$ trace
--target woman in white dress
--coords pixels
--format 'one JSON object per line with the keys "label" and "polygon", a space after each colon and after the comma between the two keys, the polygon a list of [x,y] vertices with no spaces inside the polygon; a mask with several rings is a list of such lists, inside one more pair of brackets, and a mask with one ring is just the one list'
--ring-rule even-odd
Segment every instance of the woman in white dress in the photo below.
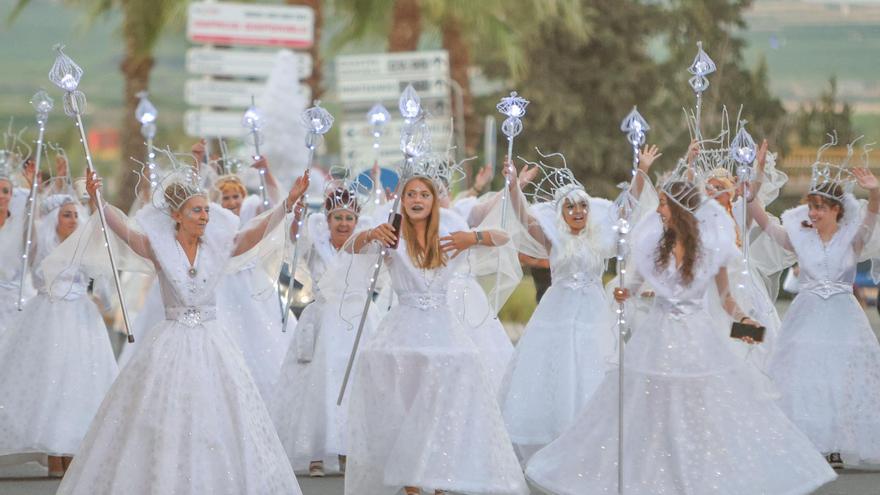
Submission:
{"label": "woman in white dress", "polygon": [[[500,399],[508,431],[524,463],[535,452],[557,438],[575,419],[602,380],[615,350],[616,337],[611,306],[603,288],[602,276],[605,270],[605,260],[616,254],[616,238],[608,200],[590,197],[568,168],[542,167],[543,177],[536,184],[536,203],[529,207],[519,187],[512,191],[513,207],[529,234],[545,253],[528,253],[540,258],[549,257],[552,282],[529,321],[518,344],[502,388]],[[657,147],[653,147],[641,153],[641,161],[647,169],[658,155]]]}
{"label": "woman in white dress", "polygon": [[[880,184],[867,168],[854,168],[851,173],[831,165],[832,178],[822,172],[820,163],[804,204],[782,214],[782,227],[770,223],[759,200],[749,203],[750,211],[759,225],[781,245],[797,253],[799,269],[799,292],[784,317],[775,348],[768,365],[769,373],[781,395],[780,406],[836,468],[846,464],[880,463],[880,351],[880,346],[864,311],[853,294],[852,289],[858,261],[867,255],[866,244],[871,240],[880,207]],[[860,204],[848,190],[854,181],[870,192],[867,206]]]}
{"label": "woman in white dress", "polygon": [[[294,340],[288,351],[281,370],[281,377],[268,403],[278,432],[295,472],[307,472],[314,477],[325,476],[325,465],[338,465],[339,472],[344,472],[347,449],[345,441],[347,402],[337,407],[337,399],[355,336],[357,323],[368,286],[350,287],[344,283],[352,255],[342,249],[360,223],[364,226],[356,187],[342,181],[332,181],[325,196],[324,214],[309,215],[307,225],[297,242],[301,243],[301,253],[311,279],[315,300],[304,309],[296,326]],[[371,334],[377,318],[369,317],[365,329],[366,335]],[[341,283],[332,283],[324,277],[339,278]]]}
{"label": "woman in white dress", "polygon": [[447,290],[454,273],[469,254],[459,255],[475,245],[490,246],[501,243],[501,234],[495,231],[465,232],[466,225],[454,226],[457,231],[447,231],[441,219],[435,176],[424,169],[403,178],[401,235],[397,237],[391,224],[383,224],[355,236],[351,243],[355,252],[368,251],[373,240],[386,246],[397,245],[396,249],[382,248],[398,303],[381,322],[375,333],[364,341],[353,376],[349,414],[349,453],[345,484],[345,494],[395,495],[402,487],[408,495],[420,493],[420,489],[461,493],[524,494],[528,491],[478,351],[462,323],[458,322],[447,304]]}
{"label": "woman in white dress", "polygon": [[[254,381],[225,321],[218,318],[214,289],[229,267],[231,256],[247,255],[262,238],[275,239],[268,231],[280,225],[285,214],[300,197],[307,186],[307,176],[297,180],[284,202],[239,231],[237,217],[216,205],[212,208],[199,186],[199,176],[189,167],[178,167],[162,180],[154,193],[152,204],[138,211],[136,225],[129,225],[119,210],[104,208],[109,228],[122,240],[115,246],[121,260],[129,256],[155,267],[162,293],[166,318],[152,333],[122,371],[103,402],[77,456],[59,488],[58,494],[250,494],[300,495],[299,487]],[[92,223],[84,234],[90,238],[74,240],[87,249],[100,249],[99,226]],[[93,198],[101,184],[97,178],[88,176],[87,189]]]}
{"label": "woman in white dress", "polygon": [[32,453],[49,454],[49,475],[60,477],[76,453],[97,410],[117,373],[117,366],[104,321],[88,293],[89,277],[75,266],[50,283],[41,276],[38,264],[78,227],[80,211],[74,198],[67,194],[52,194],[42,202],[43,216],[36,229],[34,255],[30,260],[37,269],[32,273],[38,295],[28,301],[17,323],[0,336],[0,363],[4,364],[0,377],[0,455]]}
{"label": "woman in white dress", "polygon": [[18,317],[18,304],[22,274],[22,265],[21,260],[25,239],[27,208],[26,204],[30,191],[15,186],[13,177],[14,171],[15,154],[7,154],[4,150],[0,150],[4,155],[0,157],[6,161],[0,164],[0,261],[0,320],[0,335],[12,326]]}
{"label": "woman in white dress", "polygon": [[[646,279],[655,292],[654,306],[626,345],[623,402],[623,486],[618,488],[619,372],[612,368],[571,427],[555,441],[534,455],[525,470],[528,478],[548,493],[576,495],[623,492],[631,495],[700,494],[738,495],[757,493],[780,495],[807,494],[836,476],[808,440],[769,399],[756,398],[743,361],[736,357],[714,328],[716,324],[706,305],[706,294],[712,284],[727,295],[726,263],[735,253],[733,222],[715,201],[701,199],[699,186],[687,181],[687,168],[681,168],[663,188],[658,209],[636,225],[632,241],[634,269],[628,272],[627,291],[615,290],[615,297],[622,301]],[[741,322],[756,324],[743,315],[730,295],[725,296],[725,309]]]}

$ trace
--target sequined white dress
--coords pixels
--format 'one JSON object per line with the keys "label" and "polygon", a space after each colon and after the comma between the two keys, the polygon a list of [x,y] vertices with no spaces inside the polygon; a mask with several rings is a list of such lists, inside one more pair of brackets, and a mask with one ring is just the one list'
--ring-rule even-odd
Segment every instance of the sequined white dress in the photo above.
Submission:
{"label": "sequined white dress", "polygon": [[800,268],[798,293],[784,317],[777,344],[769,362],[769,372],[781,395],[780,406],[823,453],[841,453],[846,464],[880,463],[880,346],[865,313],[852,293],[857,262],[863,246],[872,232],[877,215],[869,214],[851,197],[845,203],[845,215],[831,240],[823,244],[815,229],[803,227],[802,222],[808,220],[807,205],[800,206],[782,214],[783,227],[778,227],[773,234],[782,243],[790,243],[797,255]]}
{"label": "sequined white dress", "polygon": [[[246,360],[247,364],[264,400],[268,400],[278,379],[284,355],[292,339],[292,332],[281,332],[281,305],[275,285],[258,265],[257,259],[240,266],[235,272],[226,274],[217,286],[217,305],[219,317],[225,321]],[[151,336],[152,332],[164,317],[158,282],[154,281],[149,290],[142,310],[135,319],[133,326],[134,334],[140,337],[135,343],[125,345],[119,359],[120,366],[125,366],[141,343]],[[242,205],[239,223],[242,227],[259,213],[260,196],[250,195]],[[290,329],[295,325],[295,316],[291,313]]]}
{"label": "sequined white dress", "polygon": [[[104,321],[87,291],[89,279],[80,269],[73,267],[49,284],[35,269],[32,276],[39,293],[27,302],[16,324],[0,335],[0,362],[4,368],[0,376],[0,455],[23,453],[41,453],[70,456],[76,454],[94,416],[117,374],[117,366]],[[33,260],[36,267],[59,244],[55,229],[56,221],[46,217],[35,231],[36,255]],[[57,208],[49,213],[57,216]]]}
{"label": "sequined white dress", "polygon": [[140,346],[110,389],[76,457],[59,488],[58,495],[145,494],[260,494],[297,495],[301,493],[262,399],[227,323],[218,317],[214,291],[230,258],[238,219],[216,205],[197,253],[194,278],[189,275],[189,262],[178,245],[170,217],[149,206],[140,211],[137,218],[144,233],[128,242],[155,265],[165,307],[165,319]]}
{"label": "sequined white dress", "polygon": [[[295,337],[286,354],[279,381],[271,397],[267,402],[283,445],[296,472],[307,471],[311,461],[323,461],[327,471],[337,468],[337,455],[346,455],[348,451],[345,438],[348,407],[347,396],[341,406],[337,406],[338,396],[364,304],[369,275],[365,273],[356,276],[348,271],[352,255],[335,249],[330,242],[330,234],[325,214],[314,214],[309,217],[306,231],[297,242],[303,243],[303,256],[312,284],[315,300],[304,309],[294,331]],[[365,338],[371,334],[378,319],[371,310],[364,331]],[[345,280],[362,279],[363,284],[346,286]],[[338,279],[325,281],[325,276]]]}
{"label": "sequined white dress", "polygon": [[[604,377],[615,349],[616,339],[613,314],[602,284],[605,259],[613,254],[613,237],[602,231],[605,227],[600,221],[610,203],[605,200],[590,198],[590,229],[583,237],[561,236],[557,224],[558,215],[552,204],[544,203],[532,207],[532,213],[552,246],[549,254],[552,282],[529,321],[517,346],[502,387],[500,398],[505,421],[512,440],[518,447],[520,456],[526,459],[537,450],[557,438],[575,419]],[[577,249],[564,249],[563,242],[579,242]]]}
{"label": "sequined white dress", "polygon": [[[402,238],[397,249],[388,251],[386,261],[399,302],[380,323],[375,334],[363,343],[350,392],[349,433],[349,452],[345,486],[346,495],[393,495],[405,486],[416,486],[431,491],[438,489],[459,493],[499,494],[527,494],[528,490],[503,422],[490,382],[485,372],[479,352],[447,305],[448,285],[464,255],[448,261],[447,266],[433,270],[422,270],[415,267],[407,254],[405,242]],[[441,226],[441,235],[447,234]]]}
{"label": "sequined white dress", "polygon": [[[834,473],[806,436],[797,429],[771,400],[756,398],[743,364],[713,328],[712,314],[706,308],[706,292],[729,257],[735,255],[731,219],[718,205],[711,201],[699,209],[702,249],[692,282],[684,286],[672,260],[666,269],[655,268],[654,256],[662,230],[659,214],[651,213],[634,229],[633,256],[638,277],[631,277],[633,288],[645,278],[657,293],[650,317],[635,330],[626,348],[624,383],[624,493],[635,495],[679,494],[684,495],[807,494],[836,477]],[[558,439],[534,455],[526,468],[527,477],[548,493],[576,495],[617,492],[618,422],[618,370],[612,369],[572,425]]]}

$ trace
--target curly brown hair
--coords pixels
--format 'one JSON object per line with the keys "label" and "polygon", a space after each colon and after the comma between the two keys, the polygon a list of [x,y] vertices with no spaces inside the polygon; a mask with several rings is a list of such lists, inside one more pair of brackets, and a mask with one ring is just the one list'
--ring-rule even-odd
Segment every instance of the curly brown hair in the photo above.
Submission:
{"label": "curly brown hair", "polygon": [[700,200],[699,193],[696,188],[683,182],[675,182],[665,187],[676,199],[666,196],[666,204],[670,212],[669,218],[658,244],[654,260],[657,270],[664,270],[668,267],[670,260],[674,258],[673,250],[677,242],[681,243],[684,248],[684,254],[679,272],[684,285],[690,285],[694,278],[695,267],[698,261],[701,248],[698,223],[696,217],[682,206],[682,204],[691,210],[695,210]]}

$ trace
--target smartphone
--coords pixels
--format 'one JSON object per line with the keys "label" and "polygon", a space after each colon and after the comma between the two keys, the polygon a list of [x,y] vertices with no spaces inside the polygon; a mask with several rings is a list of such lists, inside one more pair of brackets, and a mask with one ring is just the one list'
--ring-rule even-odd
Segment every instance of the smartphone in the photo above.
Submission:
{"label": "smartphone", "polygon": [[741,339],[744,337],[749,337],[756,342],[763,342],[766,330],[764,326],[758,327],[737,322],[732,323],[730,338]]}
{"label": "smartphone", "polygon": [[400,235],[402,219],[402,215],[399,213],[392,213],[389,219],[394,231],[395,239],[394,243],[388,247],[395,249],[398,247]]}

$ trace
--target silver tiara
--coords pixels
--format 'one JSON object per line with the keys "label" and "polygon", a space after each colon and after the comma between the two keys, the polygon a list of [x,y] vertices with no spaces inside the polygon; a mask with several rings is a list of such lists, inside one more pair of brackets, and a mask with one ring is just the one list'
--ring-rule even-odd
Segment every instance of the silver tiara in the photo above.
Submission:
{"label": "silver tiara", "polygon": [[360,213],[360,207],[369,196],[370,191],[365,185],[358,181],[352,179],[352,172],[350,168],[346,167],[332,167],[330,170],[331,179],[326,184],[324,190],[324,209],[326,213],[341,209],[348,210],[356,213]]}
{"label": "silver tiara", "polygon": [[52,194],[43,200],[41,204],[41,211],[43,215],[47,215],[54,210],[68,204],[77,204],[76,200],[69,194]]}
{"label": "silver tiara", "polygon": [[475,158],[468,158],[456,163],[447,150],[447,153],[426,153],[412,160],[405,160],[400,167],[399,174],[404,182],[415,177],[429,178],[441,191],[449,191],[453,185],[465,179],[466,175],[463,164]]}
{"label": "silver tiara", "polygon": [[[856,182],[855,176],[849,171],[849,165],[853,155],[855,143],[863,137],[861,136],[847,145],[847,157],[840,163],[835,164],[823,159],[824,152],[830,148],[838,145],[838,138],[836,132],[828,135],[830,140],[818,149],[816,159],[811,168],[811,178],[808,193],[823,196],[836,201],[842,201],[845,195],[853,192]],[[863,166],[868,167],[868,158],[872,144],[870,143],[863,146]]]}
{"label": "silver tiara", "polygon": [[0,178],[10,179],[20,170],[25,160],[32,154],[32,149],[23,137],[27,129],[24,128],[16,132],[13,127],[13,120],[10,119],[7,129],[4,133],[4,145],[0,152]]}
{"label": "silver tiara", "polygon": [[702,188],[700,186],[701,180],[697,177],[691,177],[692,173],[690,169],[684,161],[680,161],[675,169],[665,177],[660,187],[660,189],[666,197],[690,213],[696,212],[706,199],[701,193]]}
{"label": "silver tiara", "polygon": [[[533,203],[546,202],[551,202],[555,205],[574,190],[585,190],[583,185],[576,179],[573,172],[568,168],[566,159],[562,153],[543,154],[540,149],[534,148],[541,158],[537,163],[526,160],[522,157],[518,157],[522,162],[538,167],[542,175],[534,184],[534,190],[528,195]],[[563,166],[556,166],[548,164],[541,160],[552,157],[560,157]]]}
{"label": "silver tiara", "polygon": [[[168,149],[161,151],[157,158],[162,157],[167,162],[167,166],[163,168],[157,181],[157,185],[151,192],[151,202],[154,207],[167,214],[180,208],[186,201],[195,196],[206,195],[206,191],[201,187],[202,179],[195,167],[181,162],[184,158],[192,158],[190,154],[177,156]],[[166,189],[171,193],[166,197]],[[181,187],[172,187],[176,185]]]}

